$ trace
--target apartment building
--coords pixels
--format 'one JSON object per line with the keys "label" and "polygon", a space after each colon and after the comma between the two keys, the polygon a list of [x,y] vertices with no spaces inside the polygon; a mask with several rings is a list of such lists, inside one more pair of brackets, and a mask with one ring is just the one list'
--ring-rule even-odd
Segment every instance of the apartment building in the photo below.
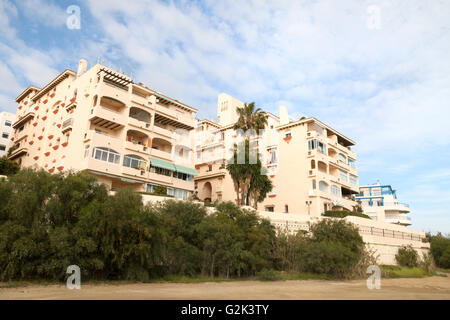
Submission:
{"label": "apartment building", "polygon": [[[272,181],[274,187],[259,207],[265,211],[304,214],[319,216],[328,210],[351,209],[358,205],[354,197],[359,193],[358,184],[358,173],[356,167],[356,154],[350,148],[356,143],[315,118],[305,118],[295,121],[290,121],[286,112],[281,109],[279,117],[270,113],[266,113],[268,123],[265,130],[252,139],[260,155],[267,174]],[[237,201],[233,181],[225,168],[226,162],[232,157],[232,147],[241,137],[232,128],[238,117],[236,108],[244,106],[242,102],[226,94],[220,94],[218,98],[218,122],[207,120],[200,121],[196,129],[196,167],[198,174],[195,178],[195,189],[199,198],[203,200]]]}
{"label": "apartment building", "polygon": [[58,172],[68,170],[85,170],[107,185],[110,190],[126,186],[141,192],[153,192],[155,187],[161,185],[167,187],[168,194],[186,200],[194,189],[193,177],[197,174],[193,166],[193,130],[196,124],[195,116],[197,109],[150,89],[141,83],[134,83],[130,77],[98,63],[87,70],[86,60],[80,60],[77,72],[66,69],[43,88],[31,86],[24,90],[16,99],[17,104],[17,120],[11,125],[14,130],[12,138],[13,150],[9,157],[24,167],[43,168],[51,172]]}
{"label": "apartment building", "polygon": [[0,157],[7,155],[8,150],[10,146],[10,141],[12,129],[12,125],[15,120],[15,115],[11,113],[7,112],[0,112],[0,134],[1,132],[0,141]]}
{"label": "apartment building", "polygon": [[400,203],[397,198],[396,191],[392,189],[391,185],[382,185],[378,180],[376,184],[360,186],[360,194],[355,198],[361,202],[364,213],[370,216],[374,220],[383,221],[389,223],[398,224],[408,226],[412,224],[411,220],[407,215],[410,211],[409,204]]}

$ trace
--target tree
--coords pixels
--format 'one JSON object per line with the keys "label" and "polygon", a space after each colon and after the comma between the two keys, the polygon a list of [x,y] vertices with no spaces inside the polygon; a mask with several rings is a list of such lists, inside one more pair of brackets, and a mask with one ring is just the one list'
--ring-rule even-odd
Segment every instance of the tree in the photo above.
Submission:
{"label": "tree", "polygon": [[5,175],[7,176],[15,174],[20,170],[20,166],[16,162],[11,160],[4,156],[0,158],[0,175]]}
{"label": "tree", "polygon": [[253,201],[253,206],[256,210],[258,202],[263,202],[267,194],[272,190],[272,182],[266,175],[261,172],[262,168],[259,160],[258,159],[259,167],[253,173],[251,179],[249,190],[250,197]]}
{"label": "tree", "polygon": [[238,120],[235,124],[233,128],[236,130],[242,129],[240,130],[246,131],[252,129],[258,133],[259,131],[264,129],[267,124],[267,118],[264,112],[259,108],[255,108],[255,102],[248,103],[250,104],[245,103],[243,108],[237,108],[237,112],[239,116]]}
{"label": "tree", "polygon": [[[240,143],[239,148],[236,144],[234,147],[234,153],[233,158],[229,160],[226,167],[233,181],[235,191],[237,194],[238,205],[248,205],[248,196],[252,179],[252,177],[255,177],[257,172],[261,172],[261,163],[258,158],[260,157],[257,154],[257,163],[250,163],[250,144],[247,139]],[[245,156],[244,159],[244,163],[237,163],[238,156],[238,152],[244,152]]]}

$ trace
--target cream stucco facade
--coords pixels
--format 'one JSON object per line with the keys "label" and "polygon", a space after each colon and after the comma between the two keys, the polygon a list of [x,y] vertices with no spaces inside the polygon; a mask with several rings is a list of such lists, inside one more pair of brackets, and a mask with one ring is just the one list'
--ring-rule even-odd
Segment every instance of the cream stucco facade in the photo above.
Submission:
{"label": "cream stucco facade", "polygon": [[[351,210],[358,205],[354,198],[358,193],[358,172],[356,168],[356,154],[350,148],[356,143],[315,118],[303,118],[297,121],[289,121],[287,115],[279,117],[266,112],[267,122],[266,130],[260,132],[258,137],[251,138],[257,148],[268,176],[272,181],[274,188],[262,203],[257,206],[261,210],[289,213],[293,212],[318,216],[328,210],[345,208]],[[243,137],[232,128],[238,117],[236,108],[241,107],[245,104],[226,94],[220,94],[218,98],[218,122],[204,120],[199,123],[196,129],[196,167],[198,175],[195,179],[198,196],[201,200],[237,201],[232,179],[224,167],[232,155],[232,146]]]}
{"label": "cream stucco facade", "polygon": [[77,72],[65,70],[43,88],[29,87],[15,99],[18,104],[17,119],[12,126],[14,130],[12,140],[14,149],[9,158],[20,163],[22,167],[43,168],[51,172],[70,170],[86,170],[111,189],[130,185],[136,191],[153,191],[154,186],[159,185],[167,186],[169,194],[185,199],[192,193],[194,187],[193,176],[197,174],[192,167],[193,159],[192,151],[196,109],[148,88],[142,84],[136,84],[127,76],[100,64],[95,65],[87,69],[87,61],[81,60]]}

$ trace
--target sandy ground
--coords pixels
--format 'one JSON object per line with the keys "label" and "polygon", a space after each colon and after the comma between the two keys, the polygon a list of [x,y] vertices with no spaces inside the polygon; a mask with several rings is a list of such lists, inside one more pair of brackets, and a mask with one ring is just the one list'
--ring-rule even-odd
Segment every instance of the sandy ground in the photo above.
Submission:
{"label": "sandy ground", "polygon": [[443,299],[450,300],[450,277],[429,277],[416,279],[381,279],[381,288],[377,290],[368,290],[365,280],[339,281],[305,280],[298,280],[267,282],[253,281],[237,281],[229,282],[185,284],[169,283],[137,284],[129,284],[113,285],[107,284],[85,285],[81,284],[81,290],[70,290],[63,286],[58,285],[38,286],[31,286],[0,289],[0,299],[121,299],[188,299],[192,300],[203,299],[223,300],[232,299],[280,299],[284,300],[293,299],[410,299]]}

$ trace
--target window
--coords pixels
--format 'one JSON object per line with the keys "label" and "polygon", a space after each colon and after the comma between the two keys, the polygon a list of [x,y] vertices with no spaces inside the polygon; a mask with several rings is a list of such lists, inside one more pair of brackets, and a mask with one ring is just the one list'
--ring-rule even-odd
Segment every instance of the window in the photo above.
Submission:
{"label": "window", "polygon": [[172,188],[167,188],[167,194],[176,198],[179,199],[187,200],[188,198],[188,191],[180,189]]}
{"label": "window", "polygon": [[291,137],[291,132],[289,132],[285,134],[286,139],[287,138]]}
{"label": "window", "polygon": [[340,153],[339,153],[338,157],[338,161],[343,162],[341,163],[346,163],[346,156],[344,154]]}
{"label": "window", "polygon": [[132,168],[145,170],[147,162],[140,157],[135,155],[125,155],[124,158],[123,162],[123,166],[130,167]]}
{"label": "window", "polygon": [[155,188],[157,185],[151,184],[147,184],[146,188],[146,192],[151,193],[153,193]]}
{"label": "window", "polygon": [[271,152],[271,156],[270,163],[272,164],[277,163],[277,157],[276,152]]}
{"label": "window", "polygon": [[6,120],[5,122],[5,126],[11,127],[12,123],[10,121]]}
{"label": "window", "polygon": [[340,188],[338,186],[334,185],[332,185],[331,188],[331,193],[336,196],[339,197],[341,196]]}
{"label": "window", "polygon": [[0,151],[5,151],[6,150],[6,146],[4,145],[0,145]]}
{"label": "window", "polygon": [[266,211],[269,212],[274,212],[274,206],[266,206]]}
{"label": "window", "polygon": [[285,213],[288,213],[289,211],[288,205],[286,203],[285,208]]}
{"label": "window", "polygon": [[357,177],[351,174],[350,173],[349,179],[351,184],[356,185],[357,183]]}
{"label": "window", "polygon": [[315,139],[308,141],[308,150],[312,150],[316,149],[320,152],[324,154],[326,154],[326,145],[319,141]]}
{"label": "window", "polygon": [[347,182],[347,173],[343,170],[339,169],[340,179],[345,182]]}
{"label": "window", "polygon": [[164,168],[156,167],[152,165],[150,167],[150,171],[155,173],[167,176],[172,176],[172,171]]}
{"label": "window", "polygon": [[207,169],[208,172],[212,171],[212,165],[208,165],[208,171]]}
{"label": "window", "polygon": [[354,159],[348,158],[348,165],[352,168],[356,168],[356,161]]}
{"label": "window", "polygon": [[312,180],[312,189],[315,190],[316,188],[316,180]]}
{"label": "window", "polygon": [[174,172],[173,175],[173,177],[186,181],[192,181],[192,177],[191,175],[180,172]]}
{"label": "window", "polygon": [[120,163],[120,154],[115,151],[111,149],[100,147],[95,147],[93,150],[93,158],[97,160],[118,164]]}
{"label": "window", "polygon": [[18,130],[18,132],[22,132],[24,128],[24,126],[21,126]]}
{"label": "window", "polygon": [[85,147],[84,158],[88,157],[89,153],[89,147],[91,146],[87,145]]}
{"label": "window", "polygon": [[319,181],[319,190],[321,190],[323,192],[328,192],[328,185],[327,183],[323,181]]}
{"label": "window", "polygon": [[9,135],[9,134],[4,132],[2,135],[2,138],[8,139]]}

